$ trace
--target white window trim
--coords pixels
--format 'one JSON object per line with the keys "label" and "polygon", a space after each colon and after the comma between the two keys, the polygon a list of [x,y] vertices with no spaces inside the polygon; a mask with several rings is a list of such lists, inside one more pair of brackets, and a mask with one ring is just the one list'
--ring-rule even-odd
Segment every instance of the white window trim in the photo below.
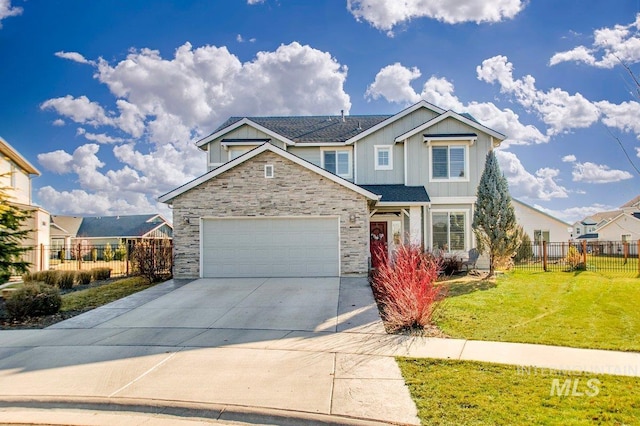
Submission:
{"label": "white window trim", "polygon": [[[374,170],[393,170],[393,146],[387,145],[374,145]],[[389,155],[389,165],[380,165],[378,161],[379,159],[379,151],[387,151]]]}
{"label": "white window trim", "polygon": [[[464,224],[465,222],[465,245],[464,250],[453,250],[449,249],[446,253],[460,253],[465,252],[470,250],[471,246],[471,210],[467,209],[431,209],[429,213],[429,245],[433,250],[433,213],[463,213],[465,216]],[[450,234],[448,235],[449,239],[450,239]]]}
{"label": "white window trim", "polygon": [[[321,148],[321,168],[326,170],[325,165],[324,156],[325,158],[325,152],[330,151],[341,152],[345,152],[348,154],[349,172],[348,174],[340,174],[336,173],[337,176],[347,179],[353,179],[353,153],[351,149],[347,147],[348,148],[342,147],[337,147],[331,148],[327,147],[326,149]],[[336,159],[336,166],[337,164],[337,157]]]}
{"label": "white window trim", "polygon": [[[431,142],[429,145],[429,159],[428,163],[429,171],[429,180],[432,182],[470,182],[469,169],[469,143],[464,141],[455,141],[454,143],[450,142]],[[433,173],[433,147],[460,147],[464,148],[464,157],[465,165],[464,172],[465,176],[461,178],[459,177],[434,178]],[[450,167],[449,150],[448,151],[447,161],[449,162],[448,169]]]}
{"label": "white window trim", "polygon": [[265,176],[265,178],[274,178],[275,173],[274,172],[274,167],[272,164],[268,164],[264,166]]}

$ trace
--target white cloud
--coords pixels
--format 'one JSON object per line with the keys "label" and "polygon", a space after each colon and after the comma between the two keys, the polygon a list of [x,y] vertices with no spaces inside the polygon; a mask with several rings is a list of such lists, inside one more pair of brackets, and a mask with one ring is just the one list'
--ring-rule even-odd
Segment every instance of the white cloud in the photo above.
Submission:
{"label": "white cloud", "polygon": [[72,170],[70,167],[74,157],[63,150],[57,150],[55,151],[46,153],[38,154],[37,158],[39,163],[46,169],[53,172],[59,174],[63,174],[68,173]]}
{"label": "white cloud", "polygon": [[60,127],[65,125],[66,124],[64,120],[60,119],[57,119],[52,122],[52,124],[53,126]]}
{"label": "white cloud", "polygon": [[516,198],[548,200],[554,198],[564,198],[568,197],[568,190],[555,181],[559,174],[559,170],[548,168],[542,168],[536,171],[535,175],[528,172],[514,153],[501,150],[496,150],[496,154],[501,170],[508,181],[511,195]]}
{"label": "white cloud", "polygon": [[421,92],[417,93],[411,85],[412,81],[420,77],[422,73],[416,67],[408,68],[398,63],[381,68],[374,81],[368,88],[365,95],[371,99],[383,98],[387,101],[402,104],[411,104],[423,99],[441,107],[459,112],[468,112],[485,125],[506,135],[508,139],[503,143],[503,147],[518,144],[544,143],[549,141],[549,137],[543,134],[534,126],[521,123],[518,115],[513,111],[507,108],[502,110],[492,103],[471,102],[466,105],[457,98],[454,93],[454,85],[444,78],[432,76],[425,82]]}
{"label": "white cloud", "polygon": [[616,182],[632,178],[632,174],[626,171],[613,169],[605,165],[601,165],[589,162],[585,162],[583,163],[575,163],[573,167],[573,181],[577,182],[594,183],[598,184]]}
{"label": "white cloud", "polygon": [[528,75],[520,79],[513,79],[513,64],[509,62],[505,56],[500,55],[485,60],[477,68],[478,79],[492,84],[499,83],[501,92],[513,95],[523,107],[536,113],[549,127],[546,134],[553,135],[577,128],[586,128],[597,122],[600,116],[600,111],[597,106],[590,102],[579,93],[572,95],[565,91],[554,87],[546,93],[535,88],[535,77]]}
{"label": "white cloud", "polygon": [[576,156],[572,154],[561,157],[563,158],[562,159],[562,162],[575,162],[576,160]]}
{"label": "white cloud", "polygon": [[534,207],[553,216],[572,224],[579,220],[599,212],[615,210],[617,209],[616,207],[597,203],[587,206],[582,206],[572,207],[560,210],[551,209],[546,207],[535,204]]}
{"label": "white cloud", "polygon": [[[116,206],[121,205],[123,215],[136,207],[147,209],[156,205],[154,198],[204,173],[206,169],[206,154],[196,148],[193,142],[211,131],[230,115],[258,115],[323,114],[351,109],[350,97],[343,89],[348,69],[325,52],[294,42],[269,52],[259,52],[253,60],[243,63],[225,47],[205,46],[194,48],[188,42],[177,48],[173,57],[163,58],[158,51],[148,49],[132,50],[123,60],[112,63],[101,58],[93,61],[76,52],[59,52],[58,57],[88,64],[94,68],[94,77],[108,87],[113,97],[112,103],[101,105],[83,96],[66,96],[48,100],[41,105],[42,110],[51,111],[82,125],[77,133],[90,141],[111,144],[116,163],[107,165],[97,144],[82,145],[72,154],[56,152],[43,154],[39,159],[44,168],[61,173],[75,174],[81,189],[74,191],[59,191],[54,188],[42,192],[41,203],[53,212],[68,213],[77,206],[60,204],[52,198],[57,194],[83,203],[95,197],[96,205],[117,213]],[[118,197],[124,197],[127,203],[117,203]],[[94,126],[98,131],[89,131],[85,126]],[[108,206],[100,202],[106,199],[112,203]]]}
{"label": "white cloud", "polygon": [[67,94],[66,96],[47,100],[41,106],[41,110],[53,110],[61,115],[69,118],[75,122],[83,124],[87,124],[95,126],[104,125],[109,125],[113,123],[112,119],[107,116],[103,108],[97,102],[92,102],[84,95],[77,98]]}
{"label": "white cloud", "polygon": [[626,25],[616,25],[611,28],[601,28],[594,31],[593,36],[593,43],[591,47],[579,46],[564,52],[559,52],[553,55],[549,62],[552,66],[564,62],[581,62],[591,66],[602,68],[612,68],[621,62],[627,64],[640,62],[640,56],[640,12],[633,23]]}
{"label": "white cloud", "polygon": [[472,0],[456,0],[452,1],[432,0],[347,0],[347,8],[357,20],[364,20],[370,23],[375,28],[386,31],[389,35],[393,35],[392,30],[396,25],[419,18],[429,18],[451,24],[467,22],[484,23],[493,23],[513,18],[526,6],[526,2],[521,0],[496,0],[491,2]]}
{"label": "white cloud", "polygon": [[237,34],[236,39],[237,42],[242,43],[247,42],[254,43],[256,40],[256,38],[245,39],[241,34]]}
{"label": "white cloud", "polygon": [[21,7],[13,6],[11,4],[11,0],[0,0],[0,28],[2,28],[2,20],[4,19],[22,14],[23,10]]}
{"label": "white cloud", "polygon": [[265,0],[247,0],[247,4],[252,5],[254,5],[264,3]]}
{"label": "white cloud", "polygon": [[65,59],[66,59],[83,64],[86,64],[95,65],[94,61],[87,60],[84,56],[77,52],[68,52],[60,51],[55,53],[55,56]]}
{"label": "white cloud", "polygon": [[104,133],[98,134],[88,132],[83,128],[78,128],[75,134],[83,136],[86,139],[90,141],[97,142],[103,144],[111,144],[121,142],[124,140],[121,138],[112,137]]}
{"label": "white cloud", "polygon": [[421,72],[416,67],[408,68],[397,62],[394,64],[386,66],[378,72],[373,83],[369,85],[364,96],[376,99],[383,97],[389,102],[400,103],[414,103],[420,100],[420,95],[411,87],[411,82],[421,76]]}
{"label": "white cloud", "polygon": [[640,147],[636,147],[638,148],[635,148],[637,153],[637,155],[640,159]]}

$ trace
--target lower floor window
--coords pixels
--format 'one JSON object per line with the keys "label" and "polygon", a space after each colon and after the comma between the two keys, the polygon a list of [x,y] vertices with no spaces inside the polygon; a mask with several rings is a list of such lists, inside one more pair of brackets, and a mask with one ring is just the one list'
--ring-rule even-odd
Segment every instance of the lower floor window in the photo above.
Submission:
{"label": "lower floor window", "polygon": [[433,249],[437,249],[447,251],[456,251],[465,250],[466,245],[465,242],[465,222],[465,213],[461,212],[440,212],[432,214],[432,225]]}

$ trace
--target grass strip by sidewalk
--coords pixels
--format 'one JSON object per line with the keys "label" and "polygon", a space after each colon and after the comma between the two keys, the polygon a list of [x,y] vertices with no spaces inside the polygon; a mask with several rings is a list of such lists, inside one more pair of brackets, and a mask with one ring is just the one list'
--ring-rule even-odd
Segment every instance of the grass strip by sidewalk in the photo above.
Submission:
{"label": "grass strip by sidewalk", "polygon": [[436,322],[441,330],[452,337],[479,340],[544,344],[586,348],[631,351],[640,351],[640,309],[640,278],[588,271],[575,273],[514,271],[497,278],[495,283],[484,281],[451,283],[449,294]]}
{"label": "grass strip by sidewalk", "polygon": [[149,280],[143,277],[136,276],[118,280],[101,286],[66,294],[62,296],[62,303],[61,312],[76,311],[86,311],[106,304],[135,293],[155,285],[149,283]]}
{"label": "grass strip by sidewalk", "polygon": [[421,422],[426,425],[549,425],[553,424],[572,425],[615,424],[625,425],[640,424],[640,387],[638,378],[597,374],[537,369],[478,362],[424,359],[398,358],[397,360],[412,397],[416,404]]}

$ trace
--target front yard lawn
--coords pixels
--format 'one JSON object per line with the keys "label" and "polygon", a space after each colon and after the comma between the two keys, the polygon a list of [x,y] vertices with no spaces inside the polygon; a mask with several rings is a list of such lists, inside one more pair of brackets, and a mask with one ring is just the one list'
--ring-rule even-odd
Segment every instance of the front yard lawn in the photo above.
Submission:
{"label": "front yard lawn", "polygon": [[31,317],[18,321],[10,320],[4,308],[4,301],[0,301],[0,329],[44,328],[61,321],[145,289],[157,284],[151,284],[147,278],[138,276],[124,278],[112,279],[74,287],[72,290],[65,290],[62,295],[62,305],[59,313],[38,317]]}
{"label": "front yard lawn", "polygon": [[628,425],[640,423],[640,389],[637,378],[583,373],[556,372],[545,370],[525,370],[519,367],[477,362],[442,360],[398,358],[398,362],[413,399],[416,404],[421,422],[426,425],[578,425],[609,424]]}
{"label": "front yard lawn", "polygon": [[628,351],[640,351],[640,279],[623,275],[609,274],[588,271],[575,273],[515,271],[497,278],[495,282],[480,281],[451,282],[448,296],[435,324],[446,334],[455,338],[511,342],[519,342]]}

